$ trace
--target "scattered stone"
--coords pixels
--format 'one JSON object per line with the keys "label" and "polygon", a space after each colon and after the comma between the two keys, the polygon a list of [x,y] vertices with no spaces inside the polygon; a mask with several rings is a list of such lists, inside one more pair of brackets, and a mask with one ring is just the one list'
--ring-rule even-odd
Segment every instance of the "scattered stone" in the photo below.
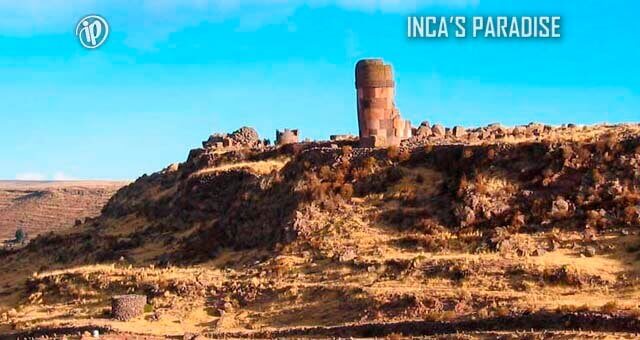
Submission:
{"label": "scattered stone", "polygon": [[596,255],[596,248],[592,246],[588,246],[584,248],[583,254],[587,257],[592,257]]}
{"label": "scattered stone", "polygon": [[533,253],[532,254],[532,255],[537,256],[544,256],[542,255],[546,254],[546,250],[542,248],[538,248],[536,249],[535,249]]}
{"label": "scattered stone", "polygon": [[333,141],[353,141],[357,140],[357,136],[356,136],[349,134],[340,134],[338,135],[330,135],[330,140]]}
{"label": "scattered stone", "polygon": [[348,262],[354,260],[356,257],[357,256],[355,251],[354,250],[350,248],[345,251],[340,255],[339,260],[341,262]]}

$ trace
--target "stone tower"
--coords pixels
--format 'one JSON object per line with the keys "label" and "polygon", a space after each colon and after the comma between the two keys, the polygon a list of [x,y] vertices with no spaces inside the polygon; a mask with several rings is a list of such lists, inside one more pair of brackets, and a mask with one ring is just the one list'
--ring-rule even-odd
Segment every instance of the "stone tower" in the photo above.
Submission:
{"label": "stone tower", "polygon": [[276,130],[276,145],[282,145],[289,144],[298,143],[299,135],[299,131],[296,129],[291,130],[289,129],[284,129],[284,131]]}
{"label": "stone tower", "polygon": [[359,61],[356,65],[355,75],[356,79],[358,120],[360,141],[361,147],[384,147],[393,145],[398,146],[402,140],[411,137],[411,122],[401,119],[399,110],[395,107],[395,85],[391,65],[386,64],[380,59],[365,59]]}

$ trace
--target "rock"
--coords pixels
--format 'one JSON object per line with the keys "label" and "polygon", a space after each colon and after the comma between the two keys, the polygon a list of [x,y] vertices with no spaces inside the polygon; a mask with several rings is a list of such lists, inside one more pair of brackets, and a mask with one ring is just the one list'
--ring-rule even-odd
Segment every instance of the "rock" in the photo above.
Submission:
{"label": "rock", "polygon": [[534,256],[543,256],[546,252],[546,250],[542,248],[538,248],[534,250],[533,253]]}
{"label": "rock", "polygon": [[341,262],[348,262],[354,260],[356,257],[357,256],[355,251],[351,248],[349,248],[340,255],[339,260]]}
{"label": "rock", "polygon": [[172,163],[163,170],[163,173],[168,174],[168,173],[172,173],[178,171],[179,167],[179,163]]}
{"label": "rock", "polygon": [[245,147],[254,147],[264,145],[262,139],[261,141],[256,130],[250,127],[245,126],[229,134],[224,134],[216,133],[210,136],[208,140],[202,142],[203,148],[212,148]]}
{"label": "rock", "polygon": [[436,124],[435,123],[431,129],[433,135],[441,137],[441,136],[445,136],[446,132],[445,128],[442,125]]}
{"label": "rock", "polygon": [[453,133],[453,136],[458,138],[463,137],[466,133],[464,127],[460,126],[454,126],[452,133]]}
{"label": "rock", "polygon": [[418,126],[423,127],[428,127],[426,128],[430,127],[430,125],[428,121],[424,121]]}
{"label": "rock", "polygon": [[586,257],[592,257],[596,255],[596,248],[592,246],[588,246],[584,248],[583,253]]}
{"label": "rock", "polygon": [[466,226],[471,224],[474,223],[476,217],[475,214],[474,210],[467,206],[467,207],[464,208],[462,215],[462,225]]}
{"label": "rock", "polygon": [[568,213],[570,209],[570,203],[565,200],[562,197],[558,197],[552,204],[551,214],[555,217],[565,217]]}
{"label": "rock", "polygon": [[229,137],[234,140],[237,144],[246,145],[250,145],[260,141],[259,135],[256,130],[250,127],[245,126],[231,133]]}
{"label": "rock", "polygon": [[525,220],[525,215],[521,213],[517,213],[514,217],[512,223],[516,226],[524,226],[526,221]]}
{"label": "rock", "polygon": [[428,126],[423,126],[421,125],[416,131],[416,135],[422,137],[427,137],[432,135],[432,131],[430,127]]}

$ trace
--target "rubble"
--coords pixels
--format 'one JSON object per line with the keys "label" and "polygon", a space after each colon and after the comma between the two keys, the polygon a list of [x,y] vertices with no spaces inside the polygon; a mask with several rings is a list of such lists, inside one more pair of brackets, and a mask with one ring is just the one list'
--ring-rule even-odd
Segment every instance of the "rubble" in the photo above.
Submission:
{"label": "rubble", "polygon": [[259,135],[255,129],[245,126],[229,134],[216,133],[210,136],[207,140],[202,142],[203,148],[220,149],[247,148],[264,147],[266,143],[259,138]]}

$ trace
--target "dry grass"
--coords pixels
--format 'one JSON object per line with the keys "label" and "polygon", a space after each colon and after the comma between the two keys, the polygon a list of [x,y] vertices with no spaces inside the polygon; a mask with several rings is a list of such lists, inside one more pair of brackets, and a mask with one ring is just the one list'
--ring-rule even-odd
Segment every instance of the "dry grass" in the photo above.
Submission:
{"label": "dry grass", "polygon": [[15,232],[18,227],[23,228],[31,238],[49,231],[54,231],[73,226],[76,219],[84,220],[84,218],[97,216],[105,203],[120,187],[124,186],[127,182],[93,181],[54,181],[48,182],[16,181],[0,181],[0,241],[13,238]]}
{"label": "dry grass", "polygon": [[208,168],[201,169],[191,175],[193,176],[200,176],[218,172],[241,169],[246,169],[255,174],[262,175],[270,174],[274,171],[279,171],[289,160],[287,157],[282,159],[271,159],[263,161],[247,162],[242,162],[226,164],[220,166]]}
{"label": "dry grass", "polygon": [[[519,169],[503,165],[504,150],[491,145],[493,163],[483,163],[472,169],[448,169],[459,164],[430,167],[433,154],[443,151],[433,147],[424,164],[407,162],[400,149],[383,150],[392,161],[365,156],[360,166],[362,177],[346,166],[300,166],[300,177],[287,184],[299,190],[323,187],[322,195],[303,195],[290,221],[298,236],[266,246],[240,250],[206,248],[202,251],[217,250],[210,260],[186,258],[180,266],[160,268],[158,258],[179,248],[190,237],[204,231],[220,216],[207,215],[198,222],[156,235],[149,234],[144,244],[127,252],[129,259],[100,265],[80,261],[54,265],[46,254],[29,253],[0,262],[0,301],[0,331],[64,325],[105,325],[123,332],[179,336],[187,332],[206,333],[218,338],[230,333],[247,335],[260,330],[287,330],[292,328],[411,321],[439,321],[478,320],[545,311],[623,313],[636,313],[640,298],[640,262],[637,258],[638,228],[628,207],[635,202],[633,193],[615,196],[602,206],[610,210],[600,215],[600,200],[613,195],[589,195],[582,202],[567,194],[577,189],[571,180],[588,178],[587,172],[562,176],[548,169],[533,174],[505,173],[506,169]],[[130,322],[119,322],[108,319],[109,296],[130,292],[149,295],[152,306],[144,317]],[[166,220],[152,220],[154,216],[134,213],[103,221],[99,236],[122,238]],[[242,169],[261,176],[282,169],[290,159],[274,159],[266,161],[236,163],[196,171],[193,176]],[[577,208],[584,204],[585,216],[564,221],[547,219],[546,211],[560,191]],[[176,195],[176,186],[145,183],[143,198],[161,200]],[[596,217],[603,219],[624,216],[626,229],[600,221],[587,232],[583,226]],[[475,209],[477,223],[461,224],[456,213],[458,207]],[[379,190],[358,191],[358,179],[370,178]],[[472,163],[477,155],[463,150],[461,164]],[[613,171],[604,168],[600,184],[610,183]],[[257,201],[244,194],[230,206]],[[523,170],[536,169],[536,161],[524,160]],[[588,130],[578,130],[575,138],[593,138]],[[203,199],[191,212],[198,213],[207,208]],[[525,190],[533,191],[531,201],[517,195]],[[612,210],[623,196],[627,201],[619,211]],[[239,215],[238,219],[257,219],[252,215]],[[357,153],[344,147],[339,154]],[[226,235],[215,234],[211,238],[214,242]],[[560,157],[571,158],[573,153],[566,151]],[[585,257],[585,247],[596,249]],[[173,237],[162,243],[168,232]],[[525,202],[512,201],[516,196]],[[219,197],[206,196],[209,201]]]}

